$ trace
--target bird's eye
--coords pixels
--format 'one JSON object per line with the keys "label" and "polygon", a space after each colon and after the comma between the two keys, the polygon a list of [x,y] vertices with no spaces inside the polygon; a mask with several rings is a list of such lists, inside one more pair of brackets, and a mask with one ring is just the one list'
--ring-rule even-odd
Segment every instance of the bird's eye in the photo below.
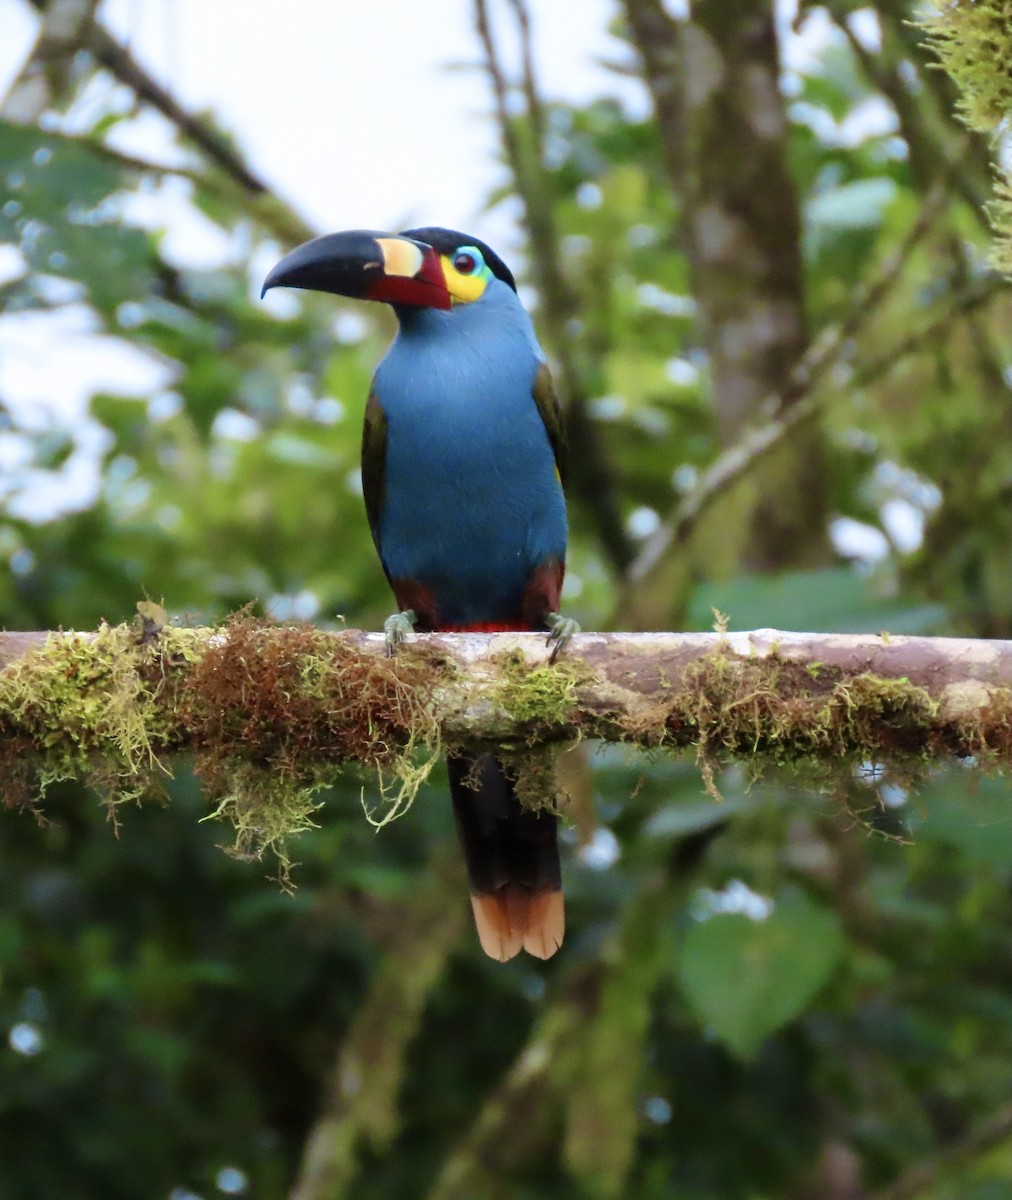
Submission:
{"label": "bird's eye", "polygon": [[483,264],[481,257],[476,250],[467,249],[456,252],[452,263],[456,271],[462,275],[471,275],[477,272]]}

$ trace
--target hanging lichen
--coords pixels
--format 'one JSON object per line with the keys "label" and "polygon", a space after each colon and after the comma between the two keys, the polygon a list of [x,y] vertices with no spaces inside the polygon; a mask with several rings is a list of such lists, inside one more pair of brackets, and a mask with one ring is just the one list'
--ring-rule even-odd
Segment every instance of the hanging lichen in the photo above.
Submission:
{"label": "hanging lichen", "polygon": [[[226,634],[207,650],[187,678],[182,697],[182,716],[193,745],[196,772],[216,806],[215,815],[228,818],[237,830],[236,853],[259,856],[269,847],[278,855],[283,873],[287,868],[286,839],[310,827],[320,791],[335,782],[341,767],[353,761],[383,771],[382,795],[388,811],[377,824],[406,810],[432,767],[440,745],[440,728],[432,706],[432,657],[410,650],[393,660],[378,654],[366,654],[348,642],[310,626],[279,628],[243,615],[230,621]],[[428,750],[420,764],[414,752],[424,746]]]}

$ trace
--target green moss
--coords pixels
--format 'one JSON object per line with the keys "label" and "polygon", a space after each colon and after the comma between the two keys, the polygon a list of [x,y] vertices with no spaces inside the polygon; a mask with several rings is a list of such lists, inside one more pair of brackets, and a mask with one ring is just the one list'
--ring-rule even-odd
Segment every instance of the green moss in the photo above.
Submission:
{"label": "green moss", "polygon": [[278,878],[284,887],[290,887],[291,858],[289,851],[290,840],[295,836],[317,826],[312,815],[322,806],[317,793],[335,782],[336,773],[319,770],[304,773],[297,779],[278,775],[259,766],[235,757],[216,763],[211,791],[217,799],[217,806],[205,819],[228,820],[235,831],[235,840],[228,853],[245,860],[262,858],[267,851],[273,854],[278,866]]}
{"label": "green moss", "polygon": [[496,657],[495,661],[501,672],[502,679],[494,697],[511,718],[523,727],[529,727],[536,736],[571,722],[577,705],[578,687],[595,682],[597,675],[580,660],[563,657],[550,665],[546,663],[532,667],[522,651],[512,651]]}
{"label": "green moss", "polygon": [[701,741],[723,752],[764,756],[780,764],[814,754],[849,757],[857,754],[865,757],[918,751],[921,736],[931,730],[938,707],[925,690],[906,681],[883,677],[866,672],[853,677],[825,667],[813,676],[804,666],[773,656],[748,660],[715,655],[700,661],[692,671],[690,711],[687,715],[699,728]]}
{"label": "green moss", "polygon": [[995,184],[995,199],[986,207],[995,235],[995,242],[992,248],[991,260],[996,270],[1008,277],[1012,277],[1012,177],[1007,176]]}
{"label": "green moss", "polygon": [[852,675],[823,663],[817,671],[774,654],[745,658],[722,649],[690,664],[675,694],[639,708],[620,722],[624,738],[643,746],[676,749],[694,746],[704,785],[716,798],[714,776],[717,765],[730,758],[746,758],[757,773],[767,767],[792,765],[812,756],[829,762],[877,760],[904,761],[934,757],[947,748],[938,744],[938,705],[927,692],[907,680],[881,677],[868,672]]}
{"label": "green moss", "polygon": [[561,812],[567,798],[557,782],[557,767],[559,728],[572,727],[577,709],[579,687],[596,681],[597,675],[580,660],[562,657],[553,664],[545,663],[532,667],[522,651],[511,651],[497,657],[495,661],[501,672],[501,680],[493,698],[517,724],[526,741],[519,744],[512,742],[497,748],[497,756],[514,780],[517,797],[526,807]]}

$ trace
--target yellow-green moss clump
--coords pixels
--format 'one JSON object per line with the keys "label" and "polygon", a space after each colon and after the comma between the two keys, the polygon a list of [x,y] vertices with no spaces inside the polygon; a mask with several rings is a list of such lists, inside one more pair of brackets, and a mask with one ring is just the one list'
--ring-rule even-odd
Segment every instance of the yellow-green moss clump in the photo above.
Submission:
{"label": "yellow-green moss clump", "polygon": [[[919,22],[927,32],[929,44],[958,89],[957,110],[970,129],[996,137],[1012,115],[1012,0],[932,0],[931,7]],[[1007,169],[999,168],[996,196],[989,210],[996,237],[993,257],[996,268],[1007,275],[1012,275],[1012,178]]]}
{"label": "yellow-green moss clump", "polygon": [[502,682],[494,697],[511,719],[522,727],[528,727],[539,740],[560,726],[570,724],[573,720],[577,704],[579,687],[596,681],[597,675],[581,660],[562,657],[550,666],[546,663],[532,667],[522,651],[510,651],[497,657],[495,661],[502,674]]}
{"label": "yellow-green moss clump", "polygon": [[34,805],[36,797],[52,782],[78,777],[100,788],[112,804],[142,794],[165,769],[161,758],[179,742],[181,734],[175,714],[175,695],[182,679],[200,654],[197,634],[187,630],[165,630],[154,640],[137,625],[103,626],[95,633],[52,634],[44,644],[0,671],[0,768],[6,781],[6,803]]}
{"label": "yellow-green moss clump", "polygon": [[959,89],[958,110],[970,128],[991,134],[1012,111],[1012,0],[934,0],[919,22],[928,33],[928,42]]}

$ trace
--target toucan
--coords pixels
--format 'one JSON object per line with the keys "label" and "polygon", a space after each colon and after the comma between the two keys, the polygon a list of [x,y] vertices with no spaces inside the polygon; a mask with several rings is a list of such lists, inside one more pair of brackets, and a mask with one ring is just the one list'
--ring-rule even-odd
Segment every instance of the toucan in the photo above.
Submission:
{"label": "toucan", "polygon": [[[400,611],[385,622],[388,651],[416,631],[543,631],[558,652],[577,627],[559,612],[566,554],[565,445],[562,412],[546,362],[508,266],[486,243],[473,236],[438,226],[393,234],[363,229],[315,238],[290,252],[268,273],[262,292],[281,285],[391,304],[398,321],[398,333],[375,372],[365,412],[362,452],[362,482],[369,527]],[[448,755],[448,772],[456,825],[466,861],[474,917],[481,946],[492,959],[508,961],[522,949],[542,960],[553,955],[564,940],[564,914],[555,814],[522,807],[512,777],[492,753],[459,753]]]}

